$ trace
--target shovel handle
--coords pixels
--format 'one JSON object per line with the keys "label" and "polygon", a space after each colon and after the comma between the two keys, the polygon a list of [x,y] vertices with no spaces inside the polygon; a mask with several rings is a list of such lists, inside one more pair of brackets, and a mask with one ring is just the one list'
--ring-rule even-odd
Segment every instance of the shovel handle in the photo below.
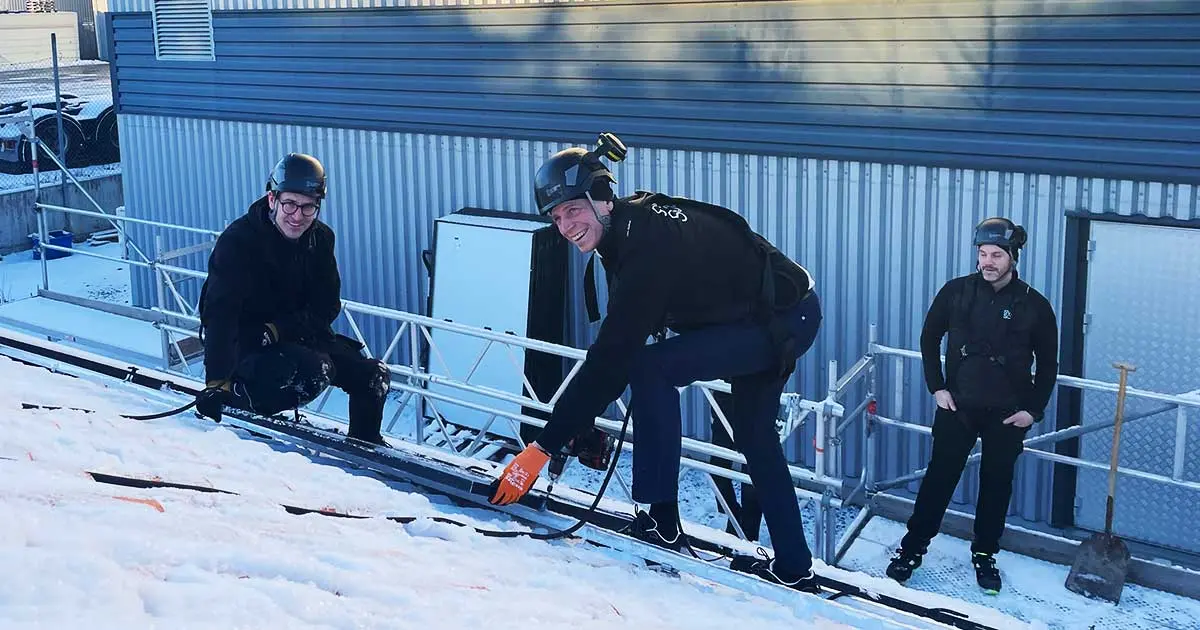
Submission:
{"label": "shovel handle", "polygon": [[1122,362],[1115,362],[1112,366],[1120,371],[1115,416],[1113,441],[1111,451],[1108,481],[1108,491],[1106,503],[1105,534],[1110,534],[1114,515],[1115,494],[1121,432],[1123,420],[1123,411],[1127,387],[1128,373],[1136,371],[1136,367],[1130,364]]}

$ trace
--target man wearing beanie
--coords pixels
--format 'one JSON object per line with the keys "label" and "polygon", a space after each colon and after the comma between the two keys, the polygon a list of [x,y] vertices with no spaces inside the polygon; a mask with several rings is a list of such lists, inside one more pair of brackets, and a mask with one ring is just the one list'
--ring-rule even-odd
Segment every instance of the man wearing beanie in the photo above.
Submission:
{"label": "man wearing beanie", "polygon": [[[887,570],[887,575],[904,583],[918,566],[937,531],[977,438],[983,441],[971,559],[981,588],[993,595],[1001,589],[1001,577],[995,561],[1011,495],[1015,464],[1030,426],[1042,418],[1056,382],[1058,329],[1055,314],[1046,298],[1017,277],[1016,264],[1027,236],[1024,229],[1003,218],[988,218],[976,227],[977,273],[947,281],[936,296],[926,316],[920,343],[927,386],[936,399],[932,454],[906,533]],[[948,336],[944,376],[940,359],[942,337]],[[1036,355],[1036,376],[1030,375]]]}

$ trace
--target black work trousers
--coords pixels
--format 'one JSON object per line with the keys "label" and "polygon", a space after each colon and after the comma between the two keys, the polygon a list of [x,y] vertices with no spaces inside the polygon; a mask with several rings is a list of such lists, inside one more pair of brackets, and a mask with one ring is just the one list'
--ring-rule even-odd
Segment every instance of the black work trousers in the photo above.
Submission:
{"label": "black work trousers", "polygon": [[314,400],[330,385],[338,387],[349,395],[349,437],[379,443],[382,417],[390,376],[386,366],[380,362],[366,357],[348,340],[336,338],[331,342],[308,345],[292,343],[277,343],[243,357],[236,368],[233,378],[231,405],[266,416],[303,406]]}
{"label": "black work trousers", "polygon": [[1016,460],[1023,450],[1023,441],[1028,429],[1002,423],[1013,412],[986,409],[949,411],[938,407],[933,428],[933,449],[927,472],[919,491],[912,516],[908,522],[908,531],[900,545],[907,550],[924,553],[933,537],[938,533],[947,507],[962,474],[966,461],[978,437],[982,439],[982,458],[980,464],[978,497],[976,507],[972,552],[997,554],[1010,501]]}

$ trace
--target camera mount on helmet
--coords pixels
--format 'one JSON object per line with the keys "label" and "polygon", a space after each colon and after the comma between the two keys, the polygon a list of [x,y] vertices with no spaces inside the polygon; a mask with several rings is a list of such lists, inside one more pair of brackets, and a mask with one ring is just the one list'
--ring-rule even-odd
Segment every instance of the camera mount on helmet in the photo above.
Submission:
{"label": "camera mount on helmet", "polygon": [[597,156],[603,155],[610,161],[615,163],[623,161],[627,156],[628,150],[625,144],[614,134],[610,132],[601,132],[598,137],[598,147],[590,153]]}
{"label": "camera mount on helmet", "polygon": [[597,147],[590,151],[575,147],[558,152],[549,158],[537,171],[534,178],[535,201],[539,214],[545,215],[563,202],[587,196],[596,182],[616,183],[615,177],[603,163],[601,157],[613,163],[623,161],[628,153],[627,147],[615,134],[605,132],[598,135]]}

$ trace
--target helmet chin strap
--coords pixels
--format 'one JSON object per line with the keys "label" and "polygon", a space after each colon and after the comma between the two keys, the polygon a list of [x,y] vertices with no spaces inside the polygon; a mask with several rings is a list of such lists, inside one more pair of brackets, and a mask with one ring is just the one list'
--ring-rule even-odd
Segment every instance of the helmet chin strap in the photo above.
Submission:
{"label": "helmet chin strap", "polygon": [[594,215],[599,223],[602,227],[605,233],[610,229],[612,220],[610,215],[601,215],[597,209],[597,203],[590,194],[590,191],[585,191],[585,195],[588,200]]}

